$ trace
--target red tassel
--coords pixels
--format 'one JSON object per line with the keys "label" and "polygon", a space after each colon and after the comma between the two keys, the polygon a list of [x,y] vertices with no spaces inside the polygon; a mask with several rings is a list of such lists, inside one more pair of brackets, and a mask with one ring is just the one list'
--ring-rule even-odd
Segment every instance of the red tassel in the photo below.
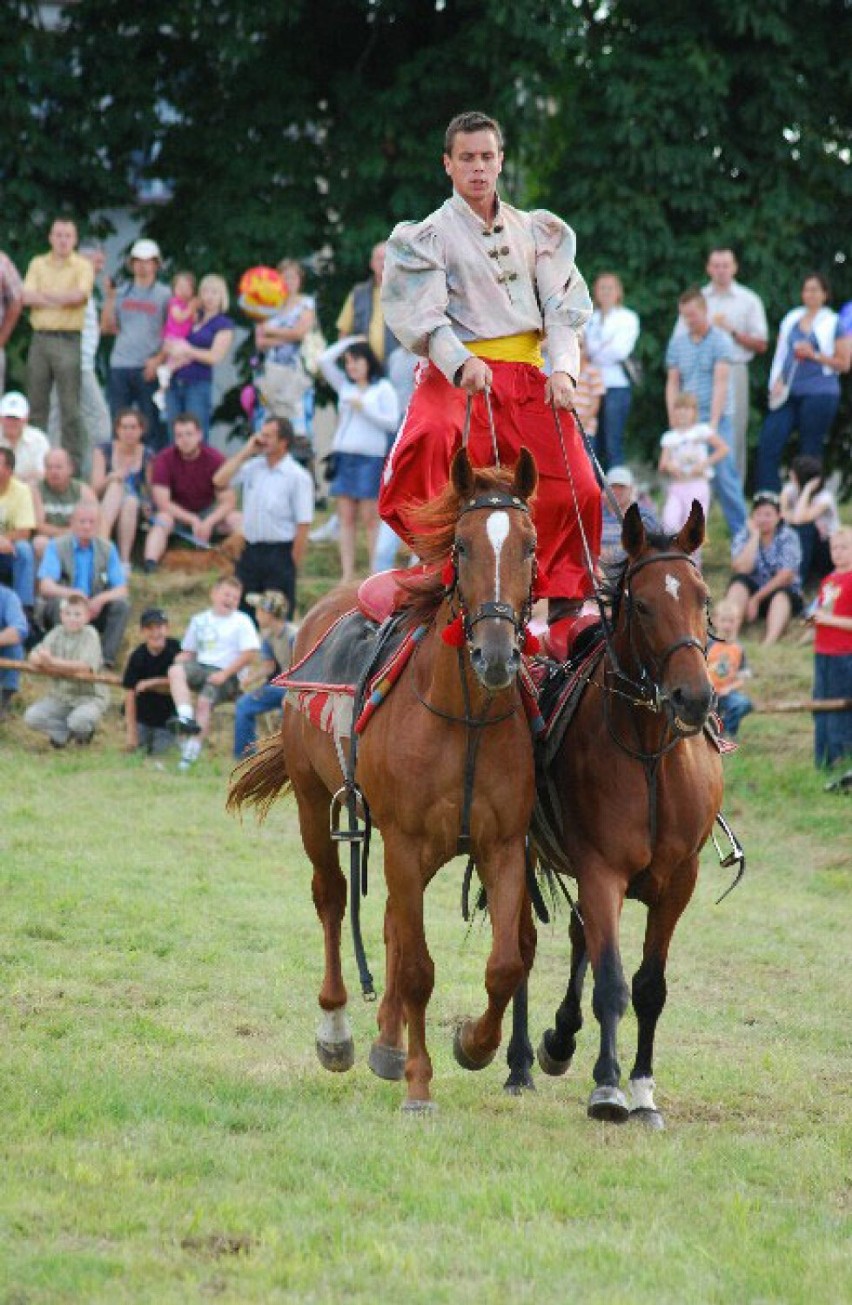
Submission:
{"label": "red tassel", "polygon": [[456,575],[455,566],[452,558],[448,558],[442,567],[441,576],[442,583],[446,589],[450,589],[454,587],[456,579]]}
{"label": "red tassel", "polygon": [[527,628],[524,633],[523,650],[524,655],[533,656],[540,651],[540,641],[538,637]]}
{"label": "red tassel", "polygon": [[465,645],[465,636],[463,620],[460,614],[442,630],[441,635],[442,640],[450,647],[461,648]]}

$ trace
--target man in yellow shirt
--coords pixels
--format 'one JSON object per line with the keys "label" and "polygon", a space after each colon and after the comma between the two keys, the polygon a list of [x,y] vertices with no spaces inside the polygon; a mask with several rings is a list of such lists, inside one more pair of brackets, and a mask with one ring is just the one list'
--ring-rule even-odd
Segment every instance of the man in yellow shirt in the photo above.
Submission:
{"label": "man in yellow shirt", "polygon": [[0,583],[13,588],[28,616],[31,616],[34,603],[35,581],[34,555],[30,539],[35,527],[34,503],[30,487],[14,475],[15,455],[11,449],[0,447]]}
{"label": "man in yellow shirt", "polygon": [[47,428],[52,384],[56,383],[60,409],[63,445],[74,458],[76,465],[81,465],[84,443],[80,413],[81,373],[81,340],[86,305],[93,288],[93,268],[89,261],[76,253],[77,227],[69,218],[57,217],[53,222],[49,235],[50,253],[32,258],[24,280],[23,303],[30,309],[33,334],[27,361],[27,389],[32,423],[43,430]]}
{"label": "man in yellow shirt", "polygon": [[371,278],[355,285],[346,298],[336,323],[339,338],[357,334],[366,338],[376,356],[386,367],[391,353],[398,347],[398,341],[386,326],[381,301],[381,288],[386,248],[385,241],[373,246],[370,259]]}

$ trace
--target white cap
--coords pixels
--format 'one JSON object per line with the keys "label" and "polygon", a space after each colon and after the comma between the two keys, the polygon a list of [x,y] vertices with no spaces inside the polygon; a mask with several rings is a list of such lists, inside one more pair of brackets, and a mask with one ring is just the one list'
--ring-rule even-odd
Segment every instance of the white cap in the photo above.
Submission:
{"label": "white cap", "polygon": [[15,391],[8,391],[0,400],[0,417],[11,417],[26,421],[29,416],[30,408],[27,399],[23,393]]}
{"label": "white cap", "polygon": [[129,255],[130,259],[139,259],[143,260],[154,259],[162,262],[162,258],[159,246],[155,241],[147,238],[142,238],[135,241],[132,247]]}
{"label": "white cap", "polygon": [[606,477],[607,483],[611,486],[615,485],[628,487],[632,488],[635,484],[634,476],[627,466],[619,465],[613,467],[607,472]]}

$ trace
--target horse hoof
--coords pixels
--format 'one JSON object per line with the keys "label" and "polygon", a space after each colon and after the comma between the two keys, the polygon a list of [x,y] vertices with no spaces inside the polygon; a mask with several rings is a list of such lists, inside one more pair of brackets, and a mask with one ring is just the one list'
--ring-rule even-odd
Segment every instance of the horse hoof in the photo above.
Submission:
{"label": "horse hoof", "polygon": [[629,1111],[626,1096],[619,1088],[607,1085],[603,1085],[595,1088],[590,1096],[587,1111],[589,1117],[601,1121],[616,1123],[623,1123],[629,1118]]}
{"label": "horse hoof", "polygon": [[322,1041],[317,1037],[316,1042],[316,1050],[319,1061],[323,1068],[331,1072],[340,1073],[345,1072],[352,1068],[355,1062],[355,1049],[354,1040],[350,1039],[340,1042],[331,1043]]}
{"label": "horse hoof", "polygon": [[469,1027],[470,1021],[457,1025],[453,1040],[453,1050],[455,1059],[460,1066],[469,1071],[479,1071],[490,1065],[496,1054],[496,1050],[490,1053],[484,1061],[473,1061],[465,1051],[462,1040],[465,1029]]}
{"label": "horse hoof", "polygon": [[545,1034],[542,1038],[537,1050],[537,1060],[542,1071],[547,1075],[556,1077],[564,1075],[570,1067],[572,1058],[570,1056],[565,1060],[557,1060],[550,1055],[547,1049]]}
{"label": "horse hoof", "polygon": [[535,1092],[536,1088],[531,1074],[527,1070],[520,1079],[510,1074],[504,1085],[504,1091],[508,1096],[519,1097],[523,1096],[525,1092]]}
{"label": "horse hoof", "polygon": [[380,1043],[375,1041],[371,1046],[368,1058],[368,1064],[373,1073],[380,1078],[387,1081],[400,1081],[404,1076],[406,1054],[403,1050]]}
{"label": "horse hoof", "polygon": [[663,1116],[658,1110],[641,1107],[629,1110],[629,1120],[640,1124],[651,1131],[665,1131],[666,1126]]}
{"label": "horse hoof", "polygon": [[433,1117],[437,1114],[438,1108],[437,1103],[431,1100],[426,1100],[406,1099],[400,1107],[401,1113],[408,1118],[420,1118],[425,1119]]}

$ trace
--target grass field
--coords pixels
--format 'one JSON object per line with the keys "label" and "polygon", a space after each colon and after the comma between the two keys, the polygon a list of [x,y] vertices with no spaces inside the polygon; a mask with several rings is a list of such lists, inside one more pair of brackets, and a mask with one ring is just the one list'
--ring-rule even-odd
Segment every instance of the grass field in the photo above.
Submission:
{"label": "grass field", "polygon": [[[708,853],[694,900],[675,937],[656,1065],[665,1134],[593,1124],[584,1115],[598,1039],[590,1011],[572,1072],[520,1100],[503,1097],[503,1059],[479,1075],[464,1074],[451,1057],[455,1018],[481,1009],[487,935],[478,925],[468,935],[458,911],[461,860],[443,870],[429,896],[428,930],[438,975],[429,1028],[439,1114],[430,1122],[400,1116],[401,1088],[374,1079],[365,1064],[376,1009],[362,1003],[347,935],[345,954],[359,1062],[345,1077],[323,1073],[312,1051],[322,950],[292,804],[279,804],[262,830],[224,815],[230,737],[224,725],[194,773],[182,776],[121,753],[120,723],[114,715],[93,748],[54,753],[13,720],[0,738],[0,961],[3,1033],[0,1216],[0,1299],[4,1302],[360,1301],[823,1302],[852,1299],[850,1237],[850,801],[822,793],[823,778],[811,766],[809,717],[753,716],[744,723],[742,750],[726,761],[726,810],[750,855],[746,882],[720,907],[712,904],[728,879]],[[541,932],[531,998],[534,1041],[550,1019],[566,982],[567,918]],[[754,648],[755,697],[807,695],[811,654],[791,641],[768,653]],[[364,914],[368,957],[380,973],[382,896],[378,854]],[[628,903],[624,931],[627,970],[637,965],[643,910]],[[635,1024],[628,1014],[621,1033],[622,1064],[631,1064]],[[202,589],[179,599],[182,615],[203,605]],[[179,604],[164,579],[157,595]]]}

